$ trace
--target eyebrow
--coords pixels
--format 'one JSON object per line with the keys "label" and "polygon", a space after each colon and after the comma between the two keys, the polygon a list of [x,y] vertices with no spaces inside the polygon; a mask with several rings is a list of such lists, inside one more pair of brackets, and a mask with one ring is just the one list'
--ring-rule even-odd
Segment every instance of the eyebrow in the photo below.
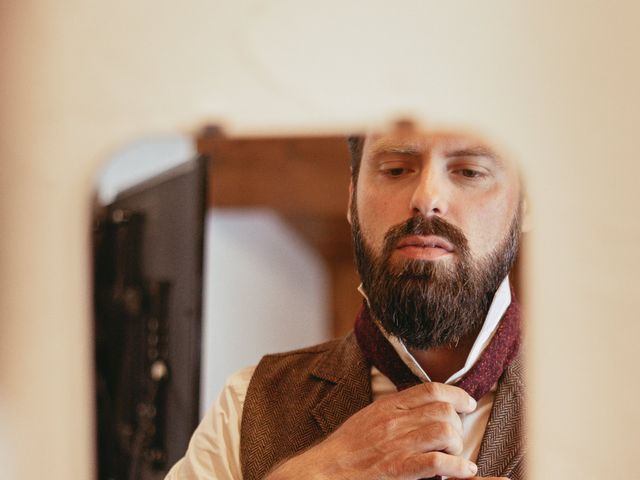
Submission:
{"label": "eyebrow", "polygon": [[465,157],[485,157],[495,161],[497,163],[501,164],[503,163],[502,159],[495,151],[488,147],[480,145],[471,147],[455,149],[448,151],[444,151],[444,156],[448,158]]}
{"label": "eyebrow", "polygon": [[[383,154],[400,154],[416,156],[422,155],[425,151],[425,145],[421,142],[410,142],[402,143],[392,139],[380,139],[372,145],[369,155],[373,158]],[[445,144],[442,155],[447,158],[472,157],[482,157],[487,158],[501,165],[504,163],[502,158],[491,148],[482,144],[473,144],[469,146],[462,146],[458,148],[454,145],[450,145],[449,149]]]}
{"label": "eyebrow", "polygon": [[410,155],[421,155],[425,149],[418,145],[414,145],[410,144],[384,141],[380,141],[375,143],[371,150],[370,155],[373,157],[377,156],[381,154],[390,153]]}

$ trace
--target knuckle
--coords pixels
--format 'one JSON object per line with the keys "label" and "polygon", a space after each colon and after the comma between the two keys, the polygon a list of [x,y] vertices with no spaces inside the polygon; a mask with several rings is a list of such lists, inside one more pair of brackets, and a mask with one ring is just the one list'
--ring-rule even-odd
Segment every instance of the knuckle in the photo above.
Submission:
{"label": "knuckle", "polygon": [[382,462],[378,465],[380,473],[383,473],[382,478],[394,478],[405,477],[407,474],[419,471],[420,466],[415,457],[416,456],[399,453],[401,452],[397,452],[391,455],[386,455]]}
{"label": "knuckle", "polygon": [[431,382],[426,382],[422,384],[423,388],[427,395],[432,396],[430,397],[435,397],[439,396],[439,395],[441,388],[437,383]]}
{"label": "knuckle", "polygon": [[444,439],[450,439],[454,437],[457,433],[452,425],[448,422],[444,421],[436,422],[436,431],[439,437],[441,437]]}
{"label": "knuckle", "polygon": [[399,423],[398,418],[391,416],[387,416],[383,421],[381,426],[383,433],[387,436],[391,436],[393,432],[395,432],[397,428]]}
{"label": "knuckle", "polygon": [[446,418],[455,415],[457,416],[455,409],[451,403],[445,402],[437,402],[435,405],[436,412],[441,416]]}
{"label": "knuckle", "polygon": [[458,435],[455,435],[455,436],[451,438],[452,445],[451,452],[452,453],[457,455],[458,454],[462,453],[464,447],[462,438]]}
{"label": "knuckle", "polygon": [[419,456],[411,455],[407,455],[401,462],[400,467],[396,473],[401,474],[397,476],[409,474],[418,474],[425,469],[425,465],[421,460]]}
{"label": "knuckle", "polygon": [[459,435],[463,435],[464,431],[464,429],[462,421],[460,417],[456,414],[454,418],[453,419],[452,425],[456,431]]}
{"label": "knuckle", "polygon": [[412,473],[417,472],[421,470],[421,466],[415,457],[409,456],[402,461],[400,471],[403,472]]}
{"label": "knuckle", "polygon": [[442,469],[444,458],[443,454],[439,452],[430,452],[423,455],[424,459],[423,463],[424,467],[428,468],[434,471],[438,471]]}

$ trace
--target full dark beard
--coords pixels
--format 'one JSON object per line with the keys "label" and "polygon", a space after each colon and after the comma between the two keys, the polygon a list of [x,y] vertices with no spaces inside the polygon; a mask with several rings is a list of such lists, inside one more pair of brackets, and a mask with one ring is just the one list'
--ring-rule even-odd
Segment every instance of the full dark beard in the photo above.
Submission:
{"label": "full dark beard", "polygon": [[[480,259],[474,259],[470,252],[467,239],[461,230],[437,216],[429,218],[419,215],[391,228],[385,236],[383,252],[377,257],[366,243],[361,230],[354,197],[351,211],[353,240],[356,263],[372,312],[387,332],[401,339],[408,348],[426,350],[434,347],[455,345],[465,336],[479,331],[487,314],[495,292],[512,267],[518,252],[520,233],[520,211],[515,214],[508,234],[493,252]],[[455,262],[413,260],[408,258],[400,264],[392,264],[391,257],[399,241],[409,235],[435,235],[445,238],[455,246]]]}

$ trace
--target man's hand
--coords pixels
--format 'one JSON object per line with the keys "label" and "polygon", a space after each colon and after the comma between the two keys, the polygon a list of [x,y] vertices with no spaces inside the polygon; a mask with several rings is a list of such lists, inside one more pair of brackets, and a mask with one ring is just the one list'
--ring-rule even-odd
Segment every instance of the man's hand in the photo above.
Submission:
{"label": "man's hand", "polygon": [[297,456],[282,463],[267,476],[267,480],[278,480],[308,478],[313,479],[332,479],[369,480],[376,478],[412,480],[440,475],[461,478],[470,478],[477,474],[476,465],[460,456],[463,447],[462,434],[462,423],[458,414],[472,412],[476,407],[476,402],[463,390],[457,387],[438,383],[424,383],[374,402],[351,417],[326,439]]}

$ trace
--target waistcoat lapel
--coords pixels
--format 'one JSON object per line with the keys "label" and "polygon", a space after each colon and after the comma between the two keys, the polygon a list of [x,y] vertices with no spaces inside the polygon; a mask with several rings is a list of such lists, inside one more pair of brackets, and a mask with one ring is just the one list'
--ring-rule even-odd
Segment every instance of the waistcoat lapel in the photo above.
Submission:
{"label": "waistcoat lapel", "polygon": [[244,480],[260,480],[278,463],[304,450],[333,431],[352,415],[371,403],[370,369],[352,333],[347,337],[297,351],[265,356],[256,368],[248,388],[241,421],[240,458]]}
{"label": "waistcoat lapel", "polygon": [[312,410],[312,415],[326,436],[332,432],[352,415],[372,402],[372,397],[370,373],[371,367],[364,357],[352,333],[336,349],[325,352],[311,371],[311,375],[326,382],[328,386],[323,397],[318,402]]}
{"label": "waistcoat lapel", "polygon": [[477,461],[480,476],[488,476],[507,477],[513,480],[520,480],[524,478],[524,452],[525,444],[523,428],[524,414],[524,395],[523,372],[520,356],[517,356],[506,370],[499,382],[493,406],[481,445]]}

